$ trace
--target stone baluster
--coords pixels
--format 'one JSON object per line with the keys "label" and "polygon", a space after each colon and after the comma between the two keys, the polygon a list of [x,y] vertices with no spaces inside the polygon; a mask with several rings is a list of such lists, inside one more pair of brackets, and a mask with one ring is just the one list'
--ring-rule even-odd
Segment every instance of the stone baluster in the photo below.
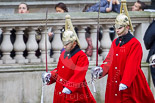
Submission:
{"label": "stone baluster", "polygon": [[[91,29],[90,32],[91,32],[90,36],[91,36],[91,39],[92,39],[92,45],[93,45],[93,54],[92,54],[91,61],[96,61],[96,53],[97,51],[96,51],[97,47],[96,47],[96,44],[97,44],[97,26],[91,26]],[[98,41],[98,49],[100,47],[100,42]],[[98,56],[99,57],[99,56]],[[98,58],[99,59],[99,58]]]}
{"label": "stone baluster", "polygon": [[3,28],[3,40],[1,44],[1,50],[3,55],[1,59],[3,60],[3,63],[7,64],[11,63],[15,63],[15,60],[14,60],[10,57],[10,53],[13,49],[13,44],[11,43],[10,36],[11,33],[9,32],[13,29],[9,27],[6,28]]}
{"label": "stone baluster", "polygon": [[145,49],[147,48],[145,47],[143,39],[145,32],[150,24],[151,23],[142,23],[140,24],[133,24],[134,31],[133,35],[138,39],[141,44],[143,52],[142,62],[146,62],[146,61],[148,54],[149,51]]}
{"label": "stone baluster", "polygon": [[52,57],[53,57],[55,62],[57,62],[59,58],[61,51],[61,50],[63,47],[62,40],[61,39],[61,35],[60,37],[62,27],[60,26],[56,26],[54,27],[53,28],[54,36],[53,40],[51,44],[52,44],[53,53]]}
{"label": "stone baluster", "polygon": [[46,30],[46,28],[42,28],[41,34],[41,38],[42,37],[40,42],[39,43],[39,48],[41,51],[41,57],[40,55],[41,62],[46,63],[46,56],[45,43],[45,36],[46,34],[47,36],[46,35],[47,38],[46,37],[47,43],[47,61],[48,63],[52,63],[54,61],[52,60],[54,59],[50,58],[50,54],[51,44],[50,43],[48,34],[46,33],[48,33],[48,29],[47,31],[48,27]]}
{"label": "stone baluster", "polygon": [[102,55],[102,59],[106,59],[105,58],[107,55],[111,46],[112,41],[111,40],[109,34],[109,29],[110,25],[103,25],[103,33],[101,41],[102,52],[103,50]]}
{"label": "stone baluster", "polygon": [[86,26],[79,26],[78,29],[78,34],[77,34],[79,39],[81,50],[83,50],[85,53],[85,50],[88,46],[88,44],[86,40],[86,35],[85,37],[86,31],[84,30],[88,27]]}
{"label": "stone baluster", "polygon": [[15,28],[16,30],[16,39],[14,45],[15,55],[16,53],[15,57],[14,57],[17,63],[28,63],[28,60],[24,58],[23,53],[23,52],[26,48],[26,45],[23,40],[23,36],[24,32],[23,32],[25,29],[25,27],[19,27]]}
{"label": "stone baluster", "polygon": [[38,48],[38,44],[36,40],[36,34],[37,34],[35,30],[37,30],[37,27],[30,27],[29,29],[28,36],[28,40],[26,44],[27,49],[28,53],[28,56],[26,57],[30,63],[37,63],[42,61],[36,57],[35,52]]}

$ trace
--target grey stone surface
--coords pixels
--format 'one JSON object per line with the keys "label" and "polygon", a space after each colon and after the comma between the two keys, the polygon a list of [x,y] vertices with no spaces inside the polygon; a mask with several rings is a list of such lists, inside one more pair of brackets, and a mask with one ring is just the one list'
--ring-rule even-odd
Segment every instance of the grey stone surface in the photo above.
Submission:
{"label": "grey stone surface", "polygon": [[[42,90],[42,86],[41,73],[45,72],[45,68],[40,68],[39,66],[35,65],[31,65],[27,66],[22,65],[18,65],[13,67],[18,69],[11,69],[12,66],[4,67],[0,67],[0,103],[40,103]],[[106,84],[107,76],[99,80],[96,80],[95,84],[97,92],[98,93],[93,93],[93,91],[91,83],[91,77],[90,70],[88,70],[87,73],[86,77],[88,85],[95,98],[97,101],[97,103],[104,103],[104,99],[106,87]],[[45,86],[44,89],[43,93],[44,99],[44,103],[52,103],[53,99],[54,88],[55,84],[51,84],[53,85]],[[148,71],[148,64],[142,64],[142,69],[145,75],[147,80],[149,81],[148,78],[150,78],[150,74]],[[149,82],[151,89],[155,96],[155,91],[153,87],[152,81]],[[4,71],[7,69],[9,71]],[[52,70],[51,68],[50,70]],[[35,68],[32,68],[33,67]]]}

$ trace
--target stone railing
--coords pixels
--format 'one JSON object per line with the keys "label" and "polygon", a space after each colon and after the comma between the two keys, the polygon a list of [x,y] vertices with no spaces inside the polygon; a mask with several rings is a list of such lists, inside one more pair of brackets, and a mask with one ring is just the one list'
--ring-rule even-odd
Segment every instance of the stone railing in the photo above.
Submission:
{"label": "stone railing", "polygon": [[[2,29],[3,39],[0,45],[0,49],[2,53],[0,60],[0,101],[3,103],[11,103],[9,102],[18,103],[36,103],[40,102],[41,92],[41,72],[45,71],[45,35],[48,28],[52,28],[52,32],[54,33],[54,37],[52,41],[53,42],[47,41],[48,61],[50,65],[50,70],[56,66],[60,53],[60,51],[63,47],[60,35],[62,27],[64,27],[65,23],[65,14],[48,13],[47,29],[46,26],[46,13],[31,14],[24,14],[4,15],[0,15],[0,28]],[[92,57],[89,57],[90,64],[89,68],[95,64],[96,56],[96,39],[98,19],[98,13],[81,13],[75,12],[77,13],[69,13],[71,17],[74,27],[78,28],[78,35],[82,50],[84,51],[88,45],[85,38],[86,28],[91,27],[90,36],[92,40],[93,48],[93,53]],[[144,34],[148,26],[152,21],[155,17],[155,13],[145,12],[129,12],[133,24],[134,30],[133,35],[141,42],[143,50],[142,69],[150,85],[151,89],[155,96],[153,85],[150,78],[150,74],[148,64],[145,63],[146,58],[148,53],[144,46],[143,39]],[[101,13],[100,16],[99,23],[103,30],[103,35],[101,41],[99,41],[99,47],[101,47],[103,52],[99,56],[99,65],[104,60],[108,52],[112,42],[109,36],[109,27],[112,27],[114,25],[114,21],[117,15],[116,13]],[[98,93],[94,95],[96,99],[99,103],[104,100],[106,80],[106,77],[95,83]],[[46,86],[44,90],[44,99],[45,103],[52,102],[53,95],[54,85]],[[10,38],[12,29],[16,31],[15,33],[16,37],[13,44]],[[90,71],[88,71],[86,77],[88,84],[92,92],[90,81]],[[38,28],[41,36],[40,42],[37,42],[36,37]],[[27,30],[28,39],[26,43],[24,42],[23,37],[25,34],[25,30]],[[37,49],[41,50],[41,55],[37,57],[35,54]],[[28,55],[24,58],[23,51],[27,50]],[[14,48],[15,56],[10,56],[11,52]],[[53,53],[52,57],[49,52],[52,47]],[[50,38],[47,35],[47,40]]]}
{"label": "stone railing", "polygon": [[[60,37],[61,31],[65,24],[65,13],[63,14],[49,13],[48,15],[47,28],[46,25],[46,14],[44,13],[40,13],[36,14],[24,14],[4,15],[0,15],[0,27],[2,30],[3,38],[2,42],[0,46],[0,49],[2,53],[0,60],[0,64],[5,64],[32,63],[45,63],[45,36],[47,29],[52,28],[54,35],[52,42],[49,41],[49,37],[47,35],[47,38],[48,62],[52,63],[53,62],[57,62],[60,54],[60,51],[63,47],[62,42]],[[96,38],[97,30],[98,18],[98,14],[94,12],[95,13],[70,13],[73,25],[78,28],[78,36],[81,44],[81,48],[84,52],[88,45],[85,38],[86,28],[89,27],[91,28],[90,32],[90,36],[92,40],[93,48],[93,55],[88,59],[92,62],[96,60]],[[131,18],[133,24],[134,30],[133,34],[137,38],[138,38],[142,45],[144,52],[143,61],[145,61],[147,56],[147,51],[146,51],[142,40],[145,32],[149,24],[152,20],[154,17],[154,13],[144,12],[130,12]],[[103,29],[103,35],[101,40],[99,43],[99,47],[101,47],[103,52],[102,53],[99,57],[99,61],[103,60],[107,54],[112,42],[110,39],[109,34],[109,28],[113,26],[114,25],[114,21],[117,14],[115,13],[103,13],[105,14],[100,14],[99,24]],[[40,34],[41,38],[39,43],[36,39],[37,32],[35,32],[39,29],[40,30]],[[36,51],[39,47],[40,52],[41,50],[41,55],[38,57],[36,57]],[[27,42],[25,43],[23,39],[23,35],[27,35]],[[16,51],[15,52],[15,56],[13,57],[10,56],[12,50]],[[25,58],[23,55],[23,52],[27,50],[28,54]],[[52,47],[53,53],[52,57],[50,57],[50,51]],[[14,30],[15,37],[11,35],[12,30]],[[25,30],[27,31],[25,34]],[[14,39],[14,41],[11,40]]]}

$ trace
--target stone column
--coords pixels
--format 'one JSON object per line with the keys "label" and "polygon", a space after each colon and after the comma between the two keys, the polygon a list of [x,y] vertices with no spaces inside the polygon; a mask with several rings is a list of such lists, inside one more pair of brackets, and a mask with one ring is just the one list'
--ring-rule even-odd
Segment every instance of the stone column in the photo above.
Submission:
{"label": "stone column", "polygon": [[[93,49],[93,53],[91,59],[91,61],[96,61],[96,50],[97,46],[96,48],[97,40],[97,26],[91,26],[91,31],[90,29],[91,34],[90,34],[92,41]],[[98,40],[98,49],[100,46],[100,42]],[[98,58],[99,60],[99,57]]]}
{"label": "stone column", "polygon": [[49,28],[42,28],[41,34],[41,38],[42,37],[40,42],[39,43],[39,48],[41,51],[41,57],[40,55],[41,62],[46,63],[46,56],[45,43],[45,34],[47,38],[46,37],[47,43],[47,61],[48,63],[52,63],[53,61],[52,57],[51,59],[50,57],[50,53],[51,45],[49,39],[49,37],[47,33],[48,33],[47,30]]}
{"label": "stone column", "polygon": [[60,36],[62,27],[60,26],[54,26],[53,28],[54,36],[53,40],[51,44],[52,44],[53,53],[52,57],[53,57],[55,62],[57,62],[59,59],[59,55],[60,57],[61,50],[63,47],[62,41]]}
{"label": "stone column", "polygon": [[30,27],[29,29],[28,36],[29,34],[28,39],[28,40],[26,44],[27,49],[28,53],[28,56],[26,57],[30,63],[37,63],[42,61],[36,57],[35,52],[38,48],[38,43],[37,43],[35,35],[36,35],[36,31],[34,30],[37,30],[37,27]]}
{"label": "stone column", "polygon": [[26,46],[23,40],[23,34],[24,34],[23,30],[25,30],[25,27],[19,27],[15,28],[16,30],[16,39],[14,45],[15,55],[16,53],[15,58],[16,62],[19,63],[28,63],[28,60],[24,58],[23,53],[23,52],[26,48]]}
{"label": "stone column", "polygon": [[148,54],[149,51],[145,49],[147,48],[145,47],[143,39],[145,32],[147,29],[150,23],[142,23],[138,25],[133,24],[135,25],[133,25],[135,31],[134,34],[134,35],[140,42],[142,47],[143,53],[143,55],[142,62],[146,62],[146,61]]}
{"label": "stone column", "polygon": [[102,52],[103,50],[102,55],[102,56],[103,61],[106,57],[108,53],[111,46],[112,42],[109,35],[109,29],[110,25],[103,25],[103,33],[101,41]]}
{"label": "stone column", "polygon": [[13,29],[9,27],[6,28],[3,28],[3,40],[1,44],[1,50],[3,55],[1,59],[2,59],[4,64],[15,63],[15,59],[14,61],[10,56],[10,53],[13,49],[13,44],[11,43],[10,36],[11,33],[9,32]]}
{"label": "stone column", "polygon": [[81,48],[81,51],[82,49],[85,53],[85,50],[88,46],[88,44],[86,40],[85,33],[86,33],[85,28],[86,30],[87,26],[79,26],[78,29],[78,35]]}

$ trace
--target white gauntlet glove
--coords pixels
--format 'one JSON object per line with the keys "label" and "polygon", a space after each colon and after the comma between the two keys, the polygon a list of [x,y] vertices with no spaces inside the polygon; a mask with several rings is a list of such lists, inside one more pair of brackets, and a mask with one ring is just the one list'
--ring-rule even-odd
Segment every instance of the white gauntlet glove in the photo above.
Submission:
{"label": "white gauntlet glove", "polygon": [[43,84],[47,85],[48,84],[49,84],[51,76],[51,73],[49,72],[46,72],[42,73],[42,76]]}
{"label": "white gauntlet glove", "polygon": [[99,79],[101,76],[102,78],[103,70],[101,67],[97,66],[95,68],[94,66],[91,70],[91,74],[94,79]]}
{"label": "white gauntlet glove", "polygon": [[62,91],[62,93],[69,94],[72,92],[67,88],[65,86]]}
{"label": "white gauntlet glove", "polygon": [[151,56],[149,60],[150,64],[148,64],[154,68],[155,68],[155,54]]}
{"label": "white gauntlet glove", "polygon": [[119,87],[119,91],[127,89],[127,86],[124,84],[120,83]]}

